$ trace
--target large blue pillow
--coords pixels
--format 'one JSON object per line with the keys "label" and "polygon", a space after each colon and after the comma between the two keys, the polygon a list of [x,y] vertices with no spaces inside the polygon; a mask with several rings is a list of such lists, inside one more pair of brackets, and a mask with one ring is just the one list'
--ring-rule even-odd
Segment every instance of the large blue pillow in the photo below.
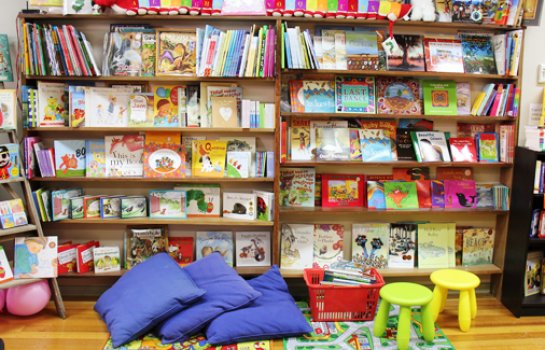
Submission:
{"label": "large blue pillow", "polygon": [[312,331],[311,327],[295,303],[277,266],[273,266],[269,271],[262,275],[247,282],[254,288],[263,294],[247,307],[226,313],[212,321],[206,331],[207,340],[212,344],[218,345],[225,344],[230,344],[247,341],[298,336]]}
{"label": "large blue pillow", "polygon": [[188,273],[178,266],[176,262],[166,253],[161,253],[137,265],[126,273],[109,289],[103,293],[95,305],[95,311],[100,314],[111,334],[113,346],[118,347],[146,333],[160,322],[185,308],[204,294],[205,290],[198,288]]}
{"label": "large blue pillow", "polygon": [[183,310],[156,327],[155,332],[161,339],[163,343],[171,343],[183,341],[203,330],[210,321],[222,313],[242,307],[246,305],[261,295],[236,273],[234,269],[226,264],[223,257],[216,252],[183,268],[193,279],[199,288],[206,290],[206,294],[188,309]]}

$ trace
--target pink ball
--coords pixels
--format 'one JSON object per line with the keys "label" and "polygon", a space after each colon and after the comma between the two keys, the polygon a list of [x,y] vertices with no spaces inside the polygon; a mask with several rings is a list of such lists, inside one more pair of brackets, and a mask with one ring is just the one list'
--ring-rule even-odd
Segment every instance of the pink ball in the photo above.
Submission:
{"label": "pink ball", "polygon": [[8,312],[17,316],[27,316],[36,314],[46,307],[51,297],[51,291],[47,281],[41,281],[25,285],[9,288],[6,294],[6,307]]}
{"label": "pink ball", "polygon": [[4,308],[6,296],[6,290],[4,289],[0,289],[0,312],[2,312]]}

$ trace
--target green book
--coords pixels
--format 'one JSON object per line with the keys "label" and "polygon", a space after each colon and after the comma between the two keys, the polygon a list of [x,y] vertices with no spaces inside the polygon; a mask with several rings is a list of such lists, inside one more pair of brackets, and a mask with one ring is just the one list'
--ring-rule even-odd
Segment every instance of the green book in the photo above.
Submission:
{"label": "green book", "polygon": [[449,254],[449,246],[450,248],[449,239],[451,238],[450,231],[455,231],[455,224],[428,223],[426,224],[418,224],[418,268],[449,268],[451,258]]}
{"label": "green book", "polygon": [[417,190],[415,182],[407,181],[384,181],[384,190],[386,201],[386,208],[396,210],[415,209],[419,209]]}
{"label": "green book", "polygon": [[422,83],[423,90],[424,110],[424,115],[457,115],[457,105],[456,82],[452,81],[446,81],[424,80]]}

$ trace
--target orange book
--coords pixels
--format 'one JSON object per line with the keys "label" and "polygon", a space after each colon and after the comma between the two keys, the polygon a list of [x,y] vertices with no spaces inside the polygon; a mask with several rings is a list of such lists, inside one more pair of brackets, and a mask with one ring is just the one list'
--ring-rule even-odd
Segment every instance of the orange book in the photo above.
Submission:
{"label": "orange book", "polygon": [[147,132],[145,136],[145,141],[143,157],[144,169],[144,177],[151,178],[163,177],[174,178],[181,178],[185,177],[186,171],[186,159],[184,149],[181,144],[181,132],[153,131],[155,132]]}

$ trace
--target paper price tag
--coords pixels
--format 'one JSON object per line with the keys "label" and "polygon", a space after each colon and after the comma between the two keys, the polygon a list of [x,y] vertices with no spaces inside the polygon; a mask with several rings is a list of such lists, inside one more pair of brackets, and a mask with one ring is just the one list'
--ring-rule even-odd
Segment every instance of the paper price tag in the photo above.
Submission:
{"label": "paper price tag", "polygon": [[387,56],[390,56],[399,49],[399,47],[394,37],[392,37],[394,36],[390,37],[384,41],[383,41],[382,45],[385,51]]}

